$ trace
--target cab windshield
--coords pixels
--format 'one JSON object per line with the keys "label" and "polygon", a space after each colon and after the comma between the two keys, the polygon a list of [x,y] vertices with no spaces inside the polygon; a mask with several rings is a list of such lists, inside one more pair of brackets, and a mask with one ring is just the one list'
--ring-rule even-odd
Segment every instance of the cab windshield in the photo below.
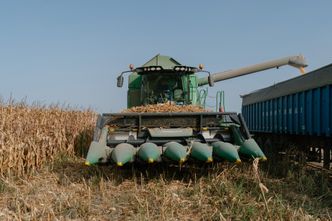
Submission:
{"label": "cab windshield", "polygon": [[152,74],[144,75],[143,80],[143,95],[145,104],[150,104],[165,103],[169,101],[174,101],[172,102],[179,103],[184,102],[184,97],[182,81],[181,76],[177,74],[171,73],[156,73]]}

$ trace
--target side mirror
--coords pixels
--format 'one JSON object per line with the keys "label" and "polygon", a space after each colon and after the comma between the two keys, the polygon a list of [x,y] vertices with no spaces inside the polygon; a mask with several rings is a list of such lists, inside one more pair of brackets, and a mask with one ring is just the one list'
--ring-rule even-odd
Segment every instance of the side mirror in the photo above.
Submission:
{"label": "side mirror", "polygon": [[214,85],[214,80],[212,76],[210,74],[208,77],[208,82],[210,87],[213,87]]}
{"label": "side mirror", "polygon": [[121,87],[120,88],[123,86],[124,78],[122,75],[121,73],[121,75],[117,77],[117,87]]}

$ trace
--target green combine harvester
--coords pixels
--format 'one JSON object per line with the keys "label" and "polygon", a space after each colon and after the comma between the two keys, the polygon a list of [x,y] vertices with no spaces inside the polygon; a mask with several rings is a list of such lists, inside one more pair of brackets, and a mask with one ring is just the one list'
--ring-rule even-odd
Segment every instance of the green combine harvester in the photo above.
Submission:
{"label": "green combine harvester", "polygon": [[[224,108],[220,101],[219,112],[174,112],[152,113],[105,113],[98,116],[94,136],[94,140],[90,145],[86,160],[86,165],[102,163],[110,163],[120,166],[134,162],[148,164],[162,162],[181,165],[189,161],[207,163],[224,160],[237,163],[241,162],[240,157],[267,159],[261,149],[250,135],[242,115],[232,112],[223,112]],[[212,74],[204,69],[202,65],[198,67],[186,66],[181,64],[172,57],[157,55],[150,60],[141,67],[134,68],[133,64],[129,66],[130,70],[122,72],[117,79],[117,86],[122,88],[124,80],[124,74],[129,73],[127,108],[138,106],[163,103],[170,103],[178,105],[196,105],[204,107],[207,93],[199,87],[207,85],[212,86],[217,82],[281,66],[288,65],[301,69],[307,66],[303,56],[294,56],[270,61],[238,69]],[[207,77],[200,78],[196,75],[203,71]]]}

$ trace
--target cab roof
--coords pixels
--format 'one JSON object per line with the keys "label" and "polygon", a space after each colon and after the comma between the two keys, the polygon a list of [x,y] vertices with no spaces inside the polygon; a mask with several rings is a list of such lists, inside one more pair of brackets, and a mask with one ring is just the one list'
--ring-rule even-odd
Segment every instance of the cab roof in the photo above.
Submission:
{"label": "cab roof", "polygon": [[160,66],[164,69],[168,69],[171,70],[176,66],[178,66],[182,64],[180,63],[173,58],[171,57],[158,54],[152,58],[147,62],[143,65],[143,67],[154,66]]}

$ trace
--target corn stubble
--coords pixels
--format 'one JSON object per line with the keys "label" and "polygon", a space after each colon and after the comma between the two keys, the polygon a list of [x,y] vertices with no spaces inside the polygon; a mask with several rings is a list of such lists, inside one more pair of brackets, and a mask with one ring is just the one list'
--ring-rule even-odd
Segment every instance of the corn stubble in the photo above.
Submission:
{"label": "corn stubble", "polygon": [[[286,189],[285,195],[274,190],[280,188],[286,188],[284,182],[269,179],[261,176],[261,181],[268,185],[269,191],[264,194],[268,200],[264,201],[256,179],[251,169],[251,165],[240,165],[236,166],[229,164],[215,167],[209,170],[191,169],[179,171],[175,168],[148,168],[144,170],[126,170],[107,167],[84,167],[83,161],[73,158],[62,158],[57,160],[52,170],[43,170],[28,179],[21,179],[17,182],[7,178],[2,181],[7,189],[1,194],[0,203],[0,219],[9,220],[302,220],[329,220],[329,210],[313,204],[313,199]],[[316,214],[312,215],[302,207],[310,204]],[[290,199],[283,198],[286,194],[292,195]],[[295,201],[291,203],[287,200]]]}

